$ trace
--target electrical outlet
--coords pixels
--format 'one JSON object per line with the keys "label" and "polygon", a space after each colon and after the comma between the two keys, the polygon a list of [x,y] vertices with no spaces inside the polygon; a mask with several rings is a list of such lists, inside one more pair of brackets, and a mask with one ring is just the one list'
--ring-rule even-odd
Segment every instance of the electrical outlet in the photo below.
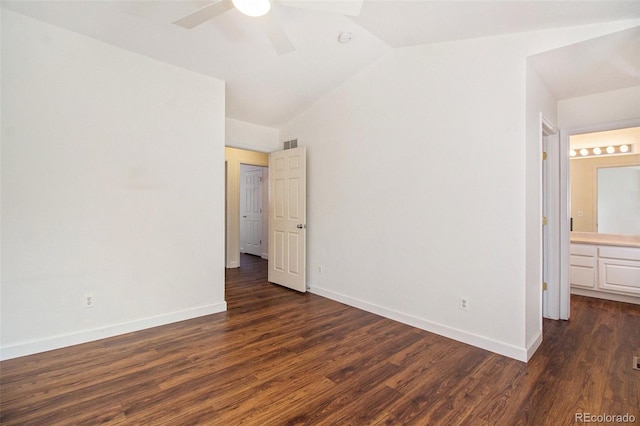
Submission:
{"label": "electrical outlet", "polygon": [[88,294],[85,294],[84,297],[84,305],[82,305],[86,308],[90,308],[93,307],[94,303],[94,297],[92,293]]}
{"label": "electrical outlet", "polygon": [[319,265],[318,268],[319,275],[320,274],[324,273],[323,272],[323,265]]}
{"label": "electrical outlet", "polygon": [[465,297],[461,297],[459,303],[459,309],[467,311],[468,309],[468,299]]}

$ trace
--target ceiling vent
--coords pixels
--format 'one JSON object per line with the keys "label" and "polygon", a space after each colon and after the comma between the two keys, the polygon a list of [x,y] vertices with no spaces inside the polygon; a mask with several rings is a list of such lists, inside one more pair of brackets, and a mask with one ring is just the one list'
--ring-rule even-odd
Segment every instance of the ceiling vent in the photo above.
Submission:
{"label": "ceiling vent", "polygon": [[298,143],[297,139],[291,139],[293,140],[285,141],[284,144],[284,150],[292,149],[293,148],[297,148],[298,144]]}

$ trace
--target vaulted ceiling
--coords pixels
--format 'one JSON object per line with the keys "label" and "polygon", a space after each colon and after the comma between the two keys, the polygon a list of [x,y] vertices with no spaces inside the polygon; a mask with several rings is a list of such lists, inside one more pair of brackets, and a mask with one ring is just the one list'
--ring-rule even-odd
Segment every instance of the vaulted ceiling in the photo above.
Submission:
{"label": "vaulted ceiling", "polygon": [[[338,13],[297,7],[312,0],[273,2],[272,11],[297,50],[278,56],[257,21],[233,9],[189,31],[171,23],[213,1],[153,1],[3,1],[2,7],[119,47],[226,81],[227,85],[226,113],[228,117],[276,128],[304,110],[329,91],[394,48],[542,29],[640,18],[640,1],[455,1],[365,0],[359,16],[351,18]],[[536,60],[536,69],[559,96],[574,96],[602,90],[592,82],[596,81],[608,90],[624,81],[625,85],[639,85],[640,35],[637,29],[598,46],[597,56],[588,44]],[[585,81],[577,85],[575,61],[566,59],[568,54],[582,57],[578,71],[582,73]],[[339,33],[353,32],[353,40],[346,44],[338,43]],[[606,75],[597,75],[610,58],[617,64],[607,67]],[[574,82],[570,88],[565,82]],[[587,68],[591,74],[583,74]]]}

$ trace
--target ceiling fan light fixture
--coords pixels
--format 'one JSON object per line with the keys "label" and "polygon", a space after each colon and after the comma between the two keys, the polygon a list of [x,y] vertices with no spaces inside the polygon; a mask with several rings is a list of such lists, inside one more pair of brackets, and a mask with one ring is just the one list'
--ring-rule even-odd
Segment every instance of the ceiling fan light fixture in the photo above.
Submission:
{"label": "ceiling fan light fixture", "polygon": [[257,17],[262,16],[269,12],[271,5],[269,0],[232,0],[234,7],[239,11],[245,15],[253,17]]}

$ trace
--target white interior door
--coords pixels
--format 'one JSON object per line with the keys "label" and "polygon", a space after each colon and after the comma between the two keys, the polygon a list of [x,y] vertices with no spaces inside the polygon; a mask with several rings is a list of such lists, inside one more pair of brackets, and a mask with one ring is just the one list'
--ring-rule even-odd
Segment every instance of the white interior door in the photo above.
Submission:
{"label": "white interior door", "polygon": [[261,242],[262,236],[262,168],[241,165],[240,224],[240,252],[251,254],[258,256],[262,254]]}
{"label": "white interior door", "polygon": [[541,257],[541,276],[543,284],[542,301],[542,311],[543,317],[551,319],[561,319],[561,310],[560,273],[561,269],[560,240],[560,229],[561,225],[560,212],[561,208],[560,179],[560,162],[561,152],[559,135],[555,127],[544,115],[540,113],[540,140],[543,153],[541,165],[541,201],[542,225],[541,246],[542,250]]}
{"label": "white interior door", "polygon": [[270,187],[269,210],[269,224],[268,281],[302,292],[306,292],[306,147],[299,147],[293,149],[271,153],[269,160],[269,181]]}
{"label": "white interior door", "polygon": [[561,223],[560,206],[561,202],[560,191],[560,150],[558,133],[544,135],[547,148],[547,157],[545,175],[544,201],[545,215],[547,219],[547,225],[543,226],[544,244],[543,248],[546,252],[543,257],[545,262],[544,278],[547,283],[547,290],[543,298],[543,317],[551,319],[564,319],[561,313],[561,305],[562,301],[560,284],[561,275],[560,233]]}

